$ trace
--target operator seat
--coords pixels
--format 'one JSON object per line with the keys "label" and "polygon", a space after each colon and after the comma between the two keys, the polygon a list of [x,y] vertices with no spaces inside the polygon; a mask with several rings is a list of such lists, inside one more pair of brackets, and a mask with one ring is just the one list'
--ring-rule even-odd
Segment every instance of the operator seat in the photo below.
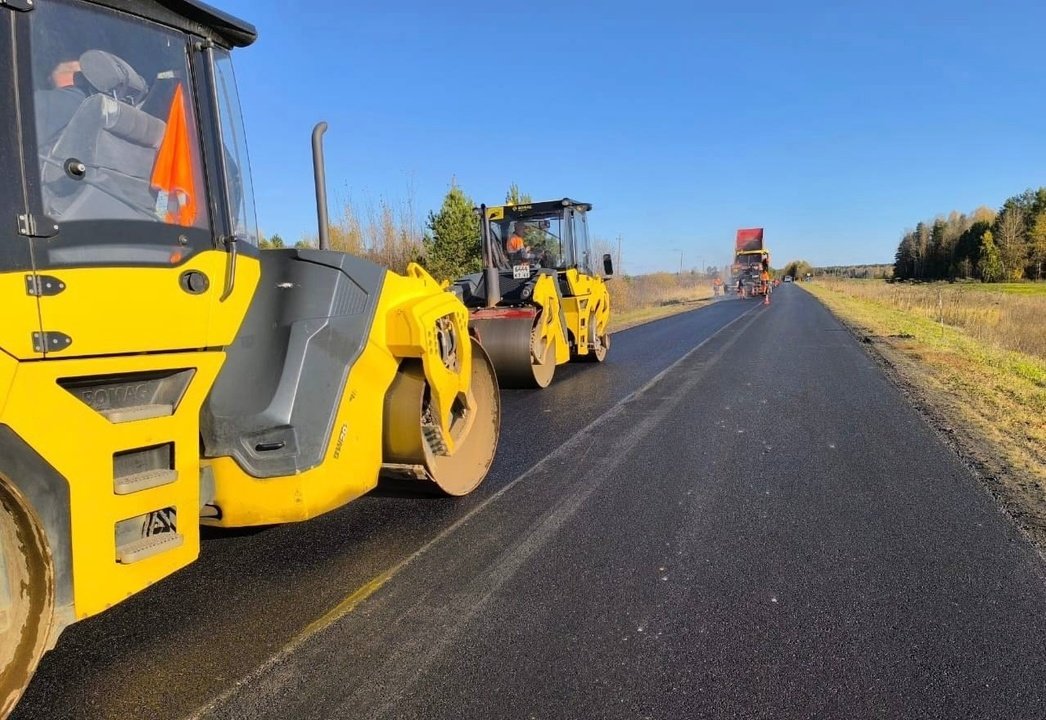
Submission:
{"label": "operator seat", "polygon": [[[151,189],[150,178],[166,128],[164,121],[134,107],[146,95],[148,88],[143,78],[125,61],[105,51],[89,50],[80,57],[82,75],[97,92],[84,100],[43,160],[42,179],[46,212],[56,220],[117,219],[155,220],[155,197]],[[67,167],[71,161],[80,161],[87,171],[79,178]]]}

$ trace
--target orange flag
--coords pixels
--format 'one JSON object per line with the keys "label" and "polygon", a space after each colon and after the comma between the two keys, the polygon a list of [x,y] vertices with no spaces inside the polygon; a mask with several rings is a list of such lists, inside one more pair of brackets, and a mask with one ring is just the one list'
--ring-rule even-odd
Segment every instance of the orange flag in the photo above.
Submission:
{"label": "orange flag", "polygon": [[189,133],[182,84],[176,87],[168,117],[164,137],[159,149],[151,180],[153,187],[167,194],[165,222],[191,227],[195,221],[197,209],[196,203],[197,192],[192,163],[192,143]]}

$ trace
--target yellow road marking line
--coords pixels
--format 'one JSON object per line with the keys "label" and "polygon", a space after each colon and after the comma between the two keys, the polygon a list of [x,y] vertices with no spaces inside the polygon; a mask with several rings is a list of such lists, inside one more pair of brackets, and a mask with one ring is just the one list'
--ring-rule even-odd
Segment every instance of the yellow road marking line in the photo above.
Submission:
{"label": "yellow road marking line", "polygon": [[396,574],[400,567],[398,565],[378,575],[344,599],[324,615],[307,626],[290,641],[289,645],[296,647],[311,636],[320,632],[351,612],[361,603],[371,596]]}

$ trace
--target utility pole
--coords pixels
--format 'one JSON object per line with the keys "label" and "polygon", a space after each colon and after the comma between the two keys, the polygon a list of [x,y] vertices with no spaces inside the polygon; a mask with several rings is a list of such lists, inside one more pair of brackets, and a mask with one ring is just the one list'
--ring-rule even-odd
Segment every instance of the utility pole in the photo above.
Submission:
{"label": "utility pole", "polygon": [[616,264],[617,268],[617,272],[619,275],[623,273],[622,267],[621,254],[621,247],[622,239],[620,233],[617,238],[617,260]]}

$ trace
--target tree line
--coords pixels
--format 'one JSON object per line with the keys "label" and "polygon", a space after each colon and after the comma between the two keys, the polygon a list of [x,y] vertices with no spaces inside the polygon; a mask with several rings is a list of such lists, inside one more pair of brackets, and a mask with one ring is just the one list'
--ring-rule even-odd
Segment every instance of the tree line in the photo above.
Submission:
{"label": "tree line", "polygon": [[[410,262],[419,263],[438,280],[453,279],[482,269],[482,258],[479,219],[474,211],[474,201],[453,181],[438,210],[429,212],[423,228],[417,227],[412,199],[397,208],[383,200],[374,205],[359,206],[347,200],[329,228],[331,249],[362,257],[402,273]],[[521,192],[513,182],[506,193],[505,204],[520,204],[532,202],[530,195]],[[285,248],[285,241],[277,234],[260,240],[260,247],[267,249]],[[317,247],[316,235],[302,237],[294,247]]]}
{"label": "tree line", "polygon": [[982,206],[968,215],[954,211],[946,217],[939,217],[931,222],[921,222],[903,235],[897,250],[893,267],[894,277],[900,279],[928,280],[978,279],[984,282],[1006,282],[1027,279],[1041,280],[1046,269],[1046,188],[1027,190],[1006,200],[998,211]]}
{"label": "tree line", "polygon": [[821,276],[867,279],[887,279],[893,277],[893,266],[888,264],[868,264],[864,265],[830,266],[817,267],[812,273]]}

